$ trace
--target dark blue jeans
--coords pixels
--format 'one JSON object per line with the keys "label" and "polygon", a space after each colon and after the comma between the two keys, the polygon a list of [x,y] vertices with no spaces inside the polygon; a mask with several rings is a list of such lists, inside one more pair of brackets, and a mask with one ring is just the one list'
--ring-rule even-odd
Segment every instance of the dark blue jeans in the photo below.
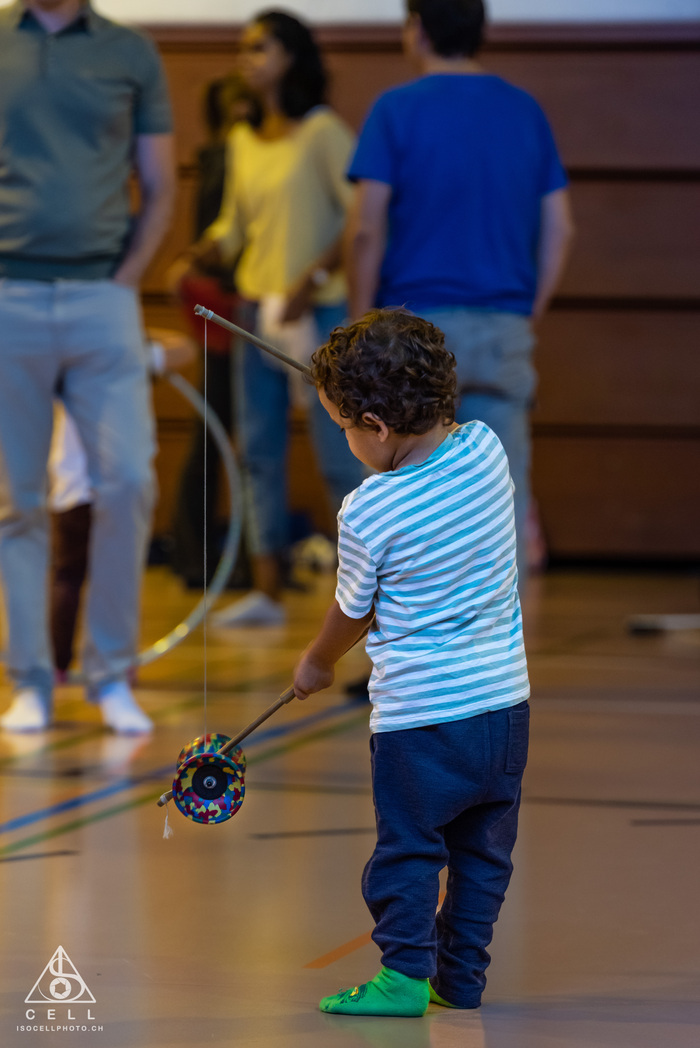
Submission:
{"label": "dark blue jeans", "polygon": [[[527,757],[530,706],[524,702],[508,709],[485,713],[463,720],[405,730],[373,734],[371,741],[373,787],[377,826],[377,846],[363,873],[362,893],[376,923],[373,938],[382,951],[382,964],[413,978],[429,978],[438,993],[455,1006],[476,1007],[480,1002],[490,957],[487,950],[512,871],[511,854],[516,838],[522,777]],[[440,870],[448,869],[447,895],[437,916]]]}
{"label": "dark blue jeans", "polygon": [[[247,540],[252,555],[281,553],[289,543],[287,500],[288,419],[290,407],[290,369],[274,361],[264,352],[239,340],[236,356],[236,418],[244,478],[244,504]],[[332,422],[314,390],[309,388],[309,429],[320,471],[326,484],[334,514],[338,512],[345,496],[361,484],[365,476],[363,466],[352,454],[342,431]],[[346,315],[345,303],[334,306],[317,306],[314,311],[320,341],[324,341],[333,328],[343,323]],[[255,307],[248,304],[241,311],[240,324],[252,330],[255,323]]]}

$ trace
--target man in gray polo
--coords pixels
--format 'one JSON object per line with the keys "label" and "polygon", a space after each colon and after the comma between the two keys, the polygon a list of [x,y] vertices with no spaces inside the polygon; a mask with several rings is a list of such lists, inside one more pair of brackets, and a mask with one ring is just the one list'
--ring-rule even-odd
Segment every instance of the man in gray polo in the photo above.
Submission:
{"label": "man in gray polo", "polygon": [[[100,705],[105,725],[120,733],[148,732],[153,724],[133,699],[125,674],[137,648],[140,588],[154,492],[152,465],[154,442],[138,284],[168,225],[174,186],[170,105],[162,67],[154,46],[141,32],[107,21],[80,0],[24,0],[0,11],[0,573],[7,620],[7,671],[14,687],[13,702],[0,721],[4,731],[39,731],[50,725],[53,676],[47,626],[47,520],[45,508],[46,469],[52,428],[52,401],[58,390],[77,425],[86,451],[94,499],[83,667],[89,681],[88,698]],[[130,177],[136,169],[140,202],[136,215],[130,213]]]}

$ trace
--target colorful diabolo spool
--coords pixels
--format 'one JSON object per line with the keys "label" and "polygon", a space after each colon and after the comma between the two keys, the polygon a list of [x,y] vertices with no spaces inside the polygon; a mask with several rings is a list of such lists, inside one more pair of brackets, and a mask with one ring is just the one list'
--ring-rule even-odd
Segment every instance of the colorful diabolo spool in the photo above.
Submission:
{"label": "colorful diabolo spool", "polygon": [[[219,751],[230,741],[230,737],[221,733],[208,733],[196,738],[181,750],[176,762],[177,769],[192,757],[200,754]],[[240,767],[243,774],[246,768],[246,758],[240,745],[231,750],[226,756]]]}
{"label": "colorful diabolo spool", "polygon": [[177,774],[173,782],[173,800],[180,811],[187,817],[201,824],[220,823],[232,817],[241,806],[245,792],[244,774],[245,768],[245,758],[240,748],[233,749],[231,757],[216,752],[229,741],[227,735],[211,734],[197,738],[183,749],[178,760]]}

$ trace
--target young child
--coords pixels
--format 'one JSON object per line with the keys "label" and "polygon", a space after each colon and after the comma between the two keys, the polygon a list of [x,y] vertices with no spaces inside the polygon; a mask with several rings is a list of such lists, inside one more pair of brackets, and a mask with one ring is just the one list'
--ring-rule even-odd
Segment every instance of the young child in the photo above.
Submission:
{"label": "young child", "polygon": [[[405,311],[375,310],[347,328],[337,328],[312,359],[312,374],[323,406],[344,432],[354,456],[377,472],[346,497],[339,515],[339,564],[336,597],[316,638],[303,654],[295,671],[294,689],[300,700],[332,684],[335,663],[371,622],[366,649],[374,665],[370,683],[372,776],[378,840],[362,879],[362,893],[376,923],[373,938],[382,951],[383,968],[371,981],[321,1000],[321,1011],[359,1015],[423,1016],[430,1001],[449,1007],[479,1007],[489,960],[487,949],[511,873],[522,777],[528,748],[529,692],[517,582],[512,486],[505,454],[497,436],[482,422],[454,425],[455,362],[436,326]],[[448,869],[447,895],[437,916],[440,870]]]}

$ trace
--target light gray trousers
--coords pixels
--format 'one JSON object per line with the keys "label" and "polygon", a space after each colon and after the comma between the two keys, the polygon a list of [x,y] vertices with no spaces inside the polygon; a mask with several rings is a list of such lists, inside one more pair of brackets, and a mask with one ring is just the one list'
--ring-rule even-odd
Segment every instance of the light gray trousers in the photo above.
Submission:
{"label": "light gray trousers", "polygon": [[0,278],[0,573],[7,623],[7,671],[15,687],[35,686],[49,698],[53,679],[47,616],[48,525],[46,507],[46,472],[52,429],[54,392],[60,379],[63,401],[76,424],[87,454],[89,476],[94,497],[82,665],[91,683],[122,679],[138,643],[140,587],[155,491],[152,468],[154,434],[144,340],[137,292],[106,280],[20,281]]}
{"label": "light gray trousers", "polygon": [[455,354],[459,396],[456,417],[460,424],[476,419],[486,423],[498,436],[505,449],[514,486],[514,503],[519,583],[522,597],[527,576],[525,527],[530,494],[530,470],[531,448],[529,416],[536,385],[532,356],[535,340],[529,318],[522,315],[454,307],[421,311],[421,315],[444,331],[446,348]]}

